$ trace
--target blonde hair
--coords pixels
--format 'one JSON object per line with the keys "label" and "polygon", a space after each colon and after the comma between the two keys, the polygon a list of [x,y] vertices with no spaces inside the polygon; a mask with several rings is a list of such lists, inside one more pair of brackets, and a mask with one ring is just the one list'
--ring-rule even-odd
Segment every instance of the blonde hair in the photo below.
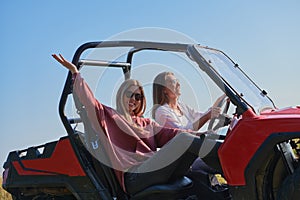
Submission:
{"label": "blonde hair", "polygon": [[170,75],[174,75],[174,73],[170,72],[161,72],[163,73],[159,73],[155,78],[153,82],[153,102],[152,117],[155,118],[155,112],[158,107],[163,104],[168,103],[169,100],[168,99],[167,95],[166,95],[164,90],[166,86],[166,76]]}
{"label": "blonde hair", "polygon": [[124,115],[124,116],[127,120],[131,122],[132,120],[130,114],[127,110],[125,105],[124,104],[123,98],[125,94],[126,91],[132,86],[138,86],[138,87],[140,90],[143,97],[139,106],[134,111],[133,109],[134,115],[139,117],[143,115],[146,109],[146,101],[143,88],[140,83],[139,81],[132,79],[128,79],[123,82],[117,92],[116,99],[116,109],[120,114]]}

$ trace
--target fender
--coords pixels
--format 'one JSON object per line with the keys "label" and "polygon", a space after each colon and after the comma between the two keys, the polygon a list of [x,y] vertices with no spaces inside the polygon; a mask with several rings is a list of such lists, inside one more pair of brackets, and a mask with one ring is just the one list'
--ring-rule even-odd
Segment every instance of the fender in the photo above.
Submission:
{"label": "fender", "polygon": [[[280,133],[272,133],[262,144],[256,152],[250,161],[245,170],[246,189],[247,188],[248,188],[249,194],[257,194],[257,182],[255,174],[259,171],[265,171],[267,168],[267,164],[273,159],[275,155],[275,151],[274,148],[277,144],[291,139],[294,138],[300,137],[300,132],[282,132]],[[266,173],[261,175],[267,175],[267,170]]]}
{"label": "fender", "polygon": [[19,175],[57,175],[61,174],[71,176],[84,176],[86,175],[79,162],[77,158],[71,145],[70,140],[66,137],[60,139],[57,143],[53,152],[48,158],[38,158],[24,159],[18,158],[12,162],[12,164],[16,170]]}
{"label": "fender", "polygon": [[[248,117],[243,115],[243,117],[234,127],[231,131],[229,131],[223,143],[219,148],[218,153],[222,168],[226,179],[229,185],[234,186],[246,186],[245,173],[246,169],[250,162],[258,151],[263,145],[270,136],[274,134],[277,135],[292,135],[290,136],[285,136],[288,138],[292,138],[294,134],[299,138],[300,122],[300,115],[266,115],[254,116]],[[278,138],[279,142],[280,138],[284,141],[285,137],[283,136]],[[264,155],[268,152],[263,152]]]}

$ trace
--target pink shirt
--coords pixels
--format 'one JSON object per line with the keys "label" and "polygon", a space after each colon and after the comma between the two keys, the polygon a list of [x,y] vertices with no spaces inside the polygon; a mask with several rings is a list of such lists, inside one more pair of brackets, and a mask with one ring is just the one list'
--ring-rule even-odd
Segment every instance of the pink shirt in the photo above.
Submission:
{"label": "pink shirt", "polygon": [[79,101],[84,105],[92,127],[99,136],[101,143],[101,147],[105,149],[109,157],[110,165],[115,171],[117,177],[125,192],[124,179],[124,173],[132,167],[141,164],[142,162],[155,154],[157,148],[160,148],[176,135],[176,134],[180,132],[179,129],[166,128],[161,126],[157,123],[148,118],[134,117],[132,118],[137,126],[131,124],[121,115],[115,110],[102,104],[97,100],[95,98],[92,92],[87,84],[81,76],[79,72],[73,75],[74,80],[73,91],[78,97]]}

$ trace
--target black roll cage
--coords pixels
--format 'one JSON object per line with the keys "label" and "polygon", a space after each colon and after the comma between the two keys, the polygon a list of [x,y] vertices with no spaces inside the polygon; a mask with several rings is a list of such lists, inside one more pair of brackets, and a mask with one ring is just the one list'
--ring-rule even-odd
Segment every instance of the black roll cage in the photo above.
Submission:
{"label": "black roll cage", "polygon": [[[186,53],[188,57],[195,61],[201,69],[207,73],[208,75],[230,99],[233,104],[237,106],[236,114],[240,115],[247,110],[248,110],[248,106],[237,96],[235,94],[232,88],[225,83],[215,71],[210,68],[208,63],[201,57],[195,48],[193,44],[169,43],[156,42],[138,41],[101,41],[99,42],[89,42],[82,45],[77,49],[72,59],[72,63],[76,65],[79,70],[83,63],[84,64],[102,66],[117,67],[121,67],[123,71],[125,80],[126,79],[130,78],[131,65],[134,54],[140,51],[145,50],[150,50],[169,51]],[[126,62],[112,62],[102,61],[84,60],[80,60],[80,56],[85,50],[95,48],[106,48],[109,47],[132,47],[130,51],[128,52]],[[71,124],[80,121],[75,119],[68,119],[65,114],[64,111],[68,96],[68,95],[72,93],[72,76],[70,72],[69,72],[65,83],[59,104],[59,114],[63,124],[67,131],[68,135],[72,135],[74,131]]]}
{"label": "black roll cage", "polygon": [[[226,83],[210,68],[208,63],[203,60],[201,61],[195,48],[192,44],[164,43],[153,42],[135,41],[105,41],[101,42],[89,42],[82,45],[77,49],[71,62],[76,65],[78,69],[84,64],[102,66],[117,67],[121,67],[123,70],[125,80],[126,79],[130,78],[131,64],[134,53],[144,50],[156,50],[165,51],[182,52],[187,54],[187,56],[196,61],[201,69],[206,72],[231,100],[233,104],[237,105],[237,112],[241,114],[248,109],[247,105],[238,98],[235,94],[232,88],[228,87]],[[65,83],[59,104],[59,114],[63,124],[68,134],[71,144],[78,159],[87,175],[93,183],[95,187],[102,199],[107,199],[107,194],[104,186],[101,182],[97,181],[97,175],[92,167],[84,156],[83,157],[81,151],[76,144],[76,131],[72,128],[71,124],[82,122],[82,119],[68,119],[64,112],[68,96],[72,93],[72,76],[71,72],[69,72]],[[128,53],[126,63],[122,62],[114,62],[87,60],[80,60],[80,56],[85,50],[95,48],[104,48],[106,47],[132,47]]]}

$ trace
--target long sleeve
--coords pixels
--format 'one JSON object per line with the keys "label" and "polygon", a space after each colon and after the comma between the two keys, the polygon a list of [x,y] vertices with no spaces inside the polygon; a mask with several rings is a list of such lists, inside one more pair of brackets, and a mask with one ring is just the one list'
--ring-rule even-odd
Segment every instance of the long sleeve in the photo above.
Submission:
{"label": "long sleeve", "polygon": [[179,120],[175,113],[166,105],[165,105],[158,107],[155,113],[155,121],[159,123],[161,126],[168,127],[178,128],[183,129],[187,129],[187,128],[186,124],[182,124],[181,120],[180,122]]}
{"label": "long sleeve", "polygon": [[180,116],[177,116],[175,112],[166,104],[161,106],[156,110],[155,115],[155,120],[161,125],[167,127],[177,128],[187,130],[194,130],[193,124],[198,120],[205,114],[197,111],[192,108],[181,102],[179,102],[179,106],[184,115]]}
{"label": "long sleeve", "polygon": [[83,78],[81,77],[80,73],[77,73],[73,74],[73,92],[78,98],[81,103],[86,107],[87,111],[92,110],[94,109],[97,104],[97,100],[95,98],[93,93],[89,87],[85,82]]}
{"label": "long sleeve", "polygon": [[160,148],[163,146],[168,142],[174,137],[178,134],[182,132],[182,130],[175,128],[164,127],[159,125],[159,124],[153,121],[152,124],[154,131],[155,135],[155,139],[157,147]]}
{"label": "long sleeve", "polygon": [[92,127],[95,131],[96,132],[101,132],[105,134],[107,133],[107,127],[105,114],[103,105],[99,102],[98,102],[93,93],[87,84],[82,77],[80,73],[76,73],[74,74],[73,75],[73,95],[75,95],[79,101],[84,107],[87,113],[90,122]]}
{"label": "long sleeve", "polygon": [[198,111],[197,111],[186,104],[185,104],[181,102],[179,102],[180,107],[182,110],[184,114],[185,115],[186,115],[190,122],[191,121],[193,123],[198,120],[205,115],[205,113]]}

